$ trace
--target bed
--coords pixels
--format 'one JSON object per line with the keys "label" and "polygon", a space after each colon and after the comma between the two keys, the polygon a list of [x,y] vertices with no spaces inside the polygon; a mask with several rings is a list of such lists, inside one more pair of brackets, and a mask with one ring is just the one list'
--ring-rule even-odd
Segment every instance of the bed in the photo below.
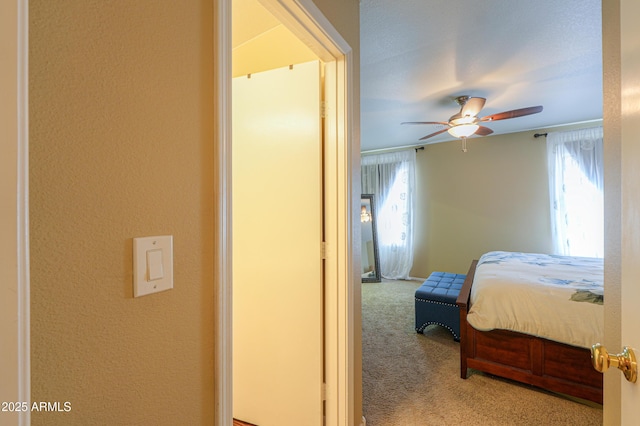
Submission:
{"label": "bed", "polygon": [[602,375],[591,366],[590,346],[602,341],[604,322],[603,289],[603,259],[585,258],[528,253],[495,251],[484,254],[480,259],[472,262],[465,281],[456,302],[460,313],[460,357],[461,377],[466,380],[469,368],[567,395],[602,404]]}

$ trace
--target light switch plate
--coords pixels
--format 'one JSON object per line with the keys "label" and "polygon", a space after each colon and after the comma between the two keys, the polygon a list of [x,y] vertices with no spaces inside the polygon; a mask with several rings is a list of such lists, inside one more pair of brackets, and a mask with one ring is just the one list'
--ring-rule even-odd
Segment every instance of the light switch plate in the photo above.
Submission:
{"label": "light switch plate", "polygon": [[133,271],[134,297],[142,296],[171,289],[173,288],[173,248],[172,235],[164,236],[133,238]]}

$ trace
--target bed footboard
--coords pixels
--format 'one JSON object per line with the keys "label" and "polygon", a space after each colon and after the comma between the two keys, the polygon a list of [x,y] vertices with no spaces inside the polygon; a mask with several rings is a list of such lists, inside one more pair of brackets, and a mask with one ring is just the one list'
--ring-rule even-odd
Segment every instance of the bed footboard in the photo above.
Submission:
{"label": "bed footboard", "polygon": [[456,302],[459,308],[460,322],[460,372],[461,378],[466,379],[467,377],[467,355],[466,350],[468,346],[463,343],[468,341],[468,329],[467,316],[470,305],[470,295],[478,260],[473,260],[470,267]]}
{"label": "bed footboard", "polygon": [[477,331],[467,323],[467,316],[470,306],[470,295],[478,260],[474,260],[471,265],[467,277],[456,302],[460,313],[460,377],[466,380],[469,368],[535,386],[545,389],[602,404],[603,375],[592,368],[591,355],[588,349],[576,347],[525,334],[505,330]]}

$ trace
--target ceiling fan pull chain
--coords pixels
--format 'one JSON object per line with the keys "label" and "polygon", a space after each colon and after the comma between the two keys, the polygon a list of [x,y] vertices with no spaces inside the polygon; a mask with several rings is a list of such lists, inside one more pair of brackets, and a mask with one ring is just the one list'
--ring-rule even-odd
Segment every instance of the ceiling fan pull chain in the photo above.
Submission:
{"label": "ceiling fan pull chain", "polygon": [[461,138],[462,144],[462,152],[466,153],[467,151],[467,139],[468,138],[465,137]]}

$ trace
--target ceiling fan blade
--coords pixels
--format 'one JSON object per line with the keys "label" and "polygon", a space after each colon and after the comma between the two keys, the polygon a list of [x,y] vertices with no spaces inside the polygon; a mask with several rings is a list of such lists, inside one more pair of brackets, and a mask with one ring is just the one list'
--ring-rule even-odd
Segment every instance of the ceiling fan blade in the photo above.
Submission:
{"label": "ceiling fan blade", "polygon": [[440,134],[445,132],[449,129],[448,128],[444,128],[446,129],[443,129],[428,135],[421,138],[418,140],[424,140]]}
{"label": "ceiling fan blade", "polygon": [[479,97],[470,97],[466,102],[461,109],[460,116],[477,116],[485,105],[486,99]]}
{"label": "ceiling fan blade", "polygon": [[418,124],[424,124],[441,125],[448,125],[448,123],[444,122],[435,122],[425,121],[421,121],[419,122],[403,122],[400,124],[413,124],[411,125]]}
{"label": "ceiling fan blade", "polygon": [[515,118],[519,117],[533,114],[541,112],[544,108],[541,106],[533,106],[535,107],[530,107],[513,110],[503,112],[486,116],[481,118],[480,121],[484,122],[487,121],[494,121]]}
{"label": "ceiling fan blade", "polygon": [[476,131],[474,134],[480,136],[485,136],[489,135],[493,133],[493,130],[489,128],[484,126],[480,126]]}

